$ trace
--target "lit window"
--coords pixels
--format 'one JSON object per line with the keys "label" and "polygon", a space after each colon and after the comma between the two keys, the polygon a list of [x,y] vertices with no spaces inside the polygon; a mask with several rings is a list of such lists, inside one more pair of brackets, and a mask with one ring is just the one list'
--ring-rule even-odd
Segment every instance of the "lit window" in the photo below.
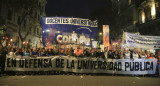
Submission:
{"label": "lit window", "polygon": [[131,5],[131,0],[128,1],[129,5]]}
{"label": "lit window", "polygon": [[155,3],[152,3],[151,12],[152,19],[155,19],[156,17],[156,12]]}

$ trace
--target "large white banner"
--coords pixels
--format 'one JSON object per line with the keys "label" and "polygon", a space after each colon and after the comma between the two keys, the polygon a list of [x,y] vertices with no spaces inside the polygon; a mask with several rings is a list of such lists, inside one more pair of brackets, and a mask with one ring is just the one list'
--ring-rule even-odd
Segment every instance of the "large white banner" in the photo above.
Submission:
{"label": "large white banner", "polygon": [[157,64],[157,59],[137,59],[133,60],[129,59],[110,59],[104,60],[106,59],[87,58],[74,57],[62,56],[43,57],[29,58],[17,57],[19,58],[11,57],[7,56],[6,61],[5,67],[5,71],[63,71],[67,72],[84,73],[99,73],[118,74],[155,74],[155,72]]}
{"label": "large white banner", "polygon": [[126,45],[129,47],[141,48],[150,49],[160,49],[160,36],[147,36],[134,34],[128,33],[126,33]]}

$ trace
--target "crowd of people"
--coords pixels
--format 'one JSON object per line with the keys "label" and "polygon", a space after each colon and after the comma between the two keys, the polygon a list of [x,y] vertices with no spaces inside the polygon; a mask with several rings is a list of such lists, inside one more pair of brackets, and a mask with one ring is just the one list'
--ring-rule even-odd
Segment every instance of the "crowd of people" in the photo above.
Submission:
{"label": "crowd of people", "polygon": [[9,47],[11,48],[3,47],[2,46],[1,50],[6,56],[6,54],[11,55],[19,56],[32,57],[49,56],[60,55],[70,56],[81,57],[81,58],[86,57],[94,58],[111,59],[156,59],[157,57],[158,61],[160,56],[160,51],[159,51],[155,53],[151,53],[146,50],[144,51],[139,51],[136,49],[132,50],[128,49],[120,50],[114,50],[116,49],[109,50],[106,46],[102,52],[101,48],[91,48],[93,49],[85,48],[86,49],[79,47],[81,46],[77,46],[77,48],[73,49],[72,47],[70,48],[47,48],[49,49],[43,48],[35,48],[31,49],[25,48],[15,48]]}
{"label": "crowd of people", "polygon": [[[0,47],[0,57],[1,63],[4,63],[6,54],[11,55],[17,56],[30,57],[34,57],[49,56],[62,55],[69,56],[73,56],[81,58],[87,57],[85,58],[94,58],[111,59],[158,59],[158,65],[160,61],[160,51],[159,51],[155,53],[151,53],[146,50],[144,51],[138,51],[138,49],[130,50],[131,49],[115,50],[116,49],[109,50],[106,46],[102,52],[101,48],[94,48],[88,49],[90,48],[84,48],[86,49],[79,47],[81,46],[77,46],[77,48],[73,49],[72,47],[70,48],[58,48],[60,47],[54,48],[47,48],[49,49],[43,48],[35,48],[31,49],[23,48],[15,48],[9,47],[11,48],[3,47],[1,44]],[[5,64],[1,64],[1,66],[3,65]]]}

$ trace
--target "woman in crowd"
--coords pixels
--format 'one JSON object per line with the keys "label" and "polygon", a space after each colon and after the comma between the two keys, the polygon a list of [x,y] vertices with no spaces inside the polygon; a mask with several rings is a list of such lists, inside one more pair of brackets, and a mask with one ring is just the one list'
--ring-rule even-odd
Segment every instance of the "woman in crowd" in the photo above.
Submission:
{"label": "woman in crowd", "polygon": [[114,55],[114,59],[120,59],[120,54],[119,56],[118,51],[115,51]]}
{"label": "woman in crowd", "polygon": [[27,48],[26,48],[23,53],[23,54],[25,57],[29,57],[30,55],[30,53]]}
{"label": "woman in crowd", "polygon": [[155,59],[155,57],[153,53],[151,53],[149,57],[146,58],[148,59]]}
{"label": "woman in crowd", "polygon": [[33,57],[37,57],[38,55],[37,49],[36,48],[32,48],[34,49],[30,52],[30,56]]}
{"label": "woman in crowd", "polygon": [[90,57],[96,57],[96,53],[94,49],[91,49]]}
{"label": "woman in crowd", "polygon": [[42,49],[39,54],[39,56],[47,56],[47,53],[45,49]]}

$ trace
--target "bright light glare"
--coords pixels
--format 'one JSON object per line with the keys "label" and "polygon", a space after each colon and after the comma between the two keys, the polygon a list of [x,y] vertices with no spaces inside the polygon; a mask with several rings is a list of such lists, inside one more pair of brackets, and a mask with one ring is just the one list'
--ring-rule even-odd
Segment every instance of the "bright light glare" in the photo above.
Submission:
{"label": "bright light glare", "polygon": [[100,32],[99,35],[102,35],[102,32]]}
{"label": "bright light glare", "polygon": [[151,9],[151,14],[153,19],[155,19],[156,12],[155,5],[153,2]]}
{"label": "bright light glare", "polygon": [[50,30],[46,30],[46,32],[50,32]]}

